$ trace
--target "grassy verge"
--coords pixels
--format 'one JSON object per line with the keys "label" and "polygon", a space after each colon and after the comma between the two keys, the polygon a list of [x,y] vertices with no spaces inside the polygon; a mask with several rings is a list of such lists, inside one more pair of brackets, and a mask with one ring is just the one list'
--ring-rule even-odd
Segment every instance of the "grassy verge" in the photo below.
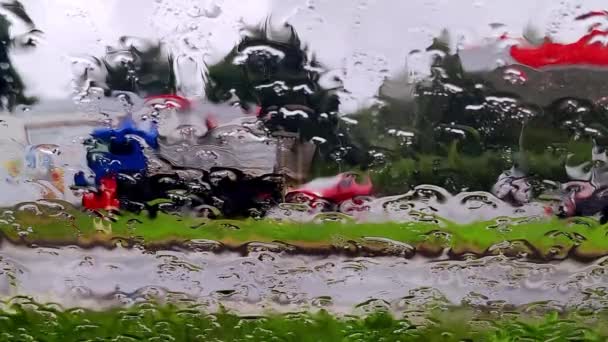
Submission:
{"label": "grassy verge", "polygon": [[436,311],[423,313],[424,318],[417,323],[410,319],[396,317],[384,311],[378,311],[362,316],[352,316],[336,317],[324,311],[313,313],[295,313],[254,317],[245,317],[225,312],[210,314],[195,306],[186,307],[160,306],[149,303],[141,303],[131,308],[98,312],[80,309],[62,310],[53,305],[39,305],[21,299],[18,304],[5,305],[0,312],[0,341],[140,341],[356,341],[605,341],[608,336],[608,314],[597,313],[590,317],[572,313],[559,315],[555,312],[533,315],[524,313],[498,314],[483,313],[472,308],[458,307],[441,312]]}
{"label": "grassy verge", "polygon": [[456,256],[468,253],[487,254],[527,255],[533,258],[548,259],[558,259],[573,255],[583,258],[592,258],[608,254],[608,226],[589,218],[580,218],[572,220],[544,219],[506,219],[499,222],[495,221],[460,224],[439,219],[434,222],[380,223],[343,223],[339,222],[307,223],[282,222],[266,220],[210,220],[185,216],[162,214],[152,220],[146,215],[123,214],[113,216],[112,220],[101,218],[63,203],[61,208],[25,202],[10,210],[0,211],[0,232],[11,241],[33,244],[115,244],[117,239],[127,244],[139,243],[150,246],[178,244],[194,240],[211,240],[219,242],[227,248],[238,248],[250,242],[274,243],[281,242],[297,249],[313,251],[357,251],[372,254],[410,254],[415,251],[436,255],[448,247]]}

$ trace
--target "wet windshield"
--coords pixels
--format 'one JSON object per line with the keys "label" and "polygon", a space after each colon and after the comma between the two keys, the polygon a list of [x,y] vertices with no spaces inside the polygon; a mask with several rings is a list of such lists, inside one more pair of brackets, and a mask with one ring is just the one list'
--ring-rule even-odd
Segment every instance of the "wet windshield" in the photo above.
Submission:
{"label": "wet windshield", "polygon": [[[255,0],[5,1],[0,2],[0,197],[0,273],[1,325],[7,340],[77,340],[74,329],[86,332],[81,338],[205,340],[491,340],[601,340],[607,337],[605,280],[608,212],[608,12],[600,1],[510,1]],[[45,314],[55,323],[43,325]]]}

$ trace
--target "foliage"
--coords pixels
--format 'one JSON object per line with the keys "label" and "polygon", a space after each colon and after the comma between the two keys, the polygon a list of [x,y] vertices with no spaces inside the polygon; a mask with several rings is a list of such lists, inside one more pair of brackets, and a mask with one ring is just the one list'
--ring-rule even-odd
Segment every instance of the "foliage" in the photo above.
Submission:
{"label": "foliage", "polygon": [[35,103],[37,98],[25,95],[25,85],[19,74],[13,65],[10,56],[11,49],[24,49],[36,46],[36,37],[42,33],[36,29],[33,22],[26,12],[22,4],[18,1],[0,3],[0,7],[14,15],[22,21],[29,30],[26,34],[19,36],[11,36],[11,23],[5,15],[0,15],[0,109],[13,111],[17,105],[31,105]]}
{"label": "foliage", "polygon": [[80,82],[82,87],[101,87],[108,96],[113,91],[126,91],[135,93],[142,97],[169,94],[175,94],[177,85],[173,62],[173,57],[164,44],[135,37],[124,36],[119,39],[117,46],[109,46],[104,56],[100,57],[91,57],[89,68],[81,76]]}
{"label": "foliage", "polygon": [[301,42],[293,27],[287,24],[281,28],[274,28],[267,21],[263,26],[251,30],[219,63],[209,66],[206,93],[210,101],[219,102],[238,100],[239,105],[247,107],[253,104],[260,106],[260,114],[269,129],[297,132],[303,140],[309,140],[315,137],[323,138],[324,143],[320,144],[321,160],[332,160],[334,153],[356,164],[359,151],[353,149],[347,141],[338,113],[339,100],[336,92],[341,89],[340,81],[332,78],[322,66]]}
{"label": "foliage", "polygon": [[56,305],[41,305],[23,297],[16,297],[6,304],[0,314],[0,341],[24,341],[28,340],[47,341],[134,341],[138,340],[159,341],[369,341],[461,341],[465,340],[502,342],[511,341],[603,341],[606,337],[606,315],[598,314],[596,323],[583,319],[574,312],[560,315],[554,311],[537,317],[529,314],[515,314],[514,317],[485,314],[471,308],[451,308],[445,312],[427,312],[428,319],[426,324],[412,322],[406,318],[400,319],[384,311],[375,311],[362,316],[335,316],[323,310],[313,313],[270,314],[261,316],[241,316],[228,312],[206,313],[203,308],[193,303],[179,305],[157,305],[151,302],[139,303],[128,309],[112,309],[104,311],[92,311],[78,308],[63,310]]}

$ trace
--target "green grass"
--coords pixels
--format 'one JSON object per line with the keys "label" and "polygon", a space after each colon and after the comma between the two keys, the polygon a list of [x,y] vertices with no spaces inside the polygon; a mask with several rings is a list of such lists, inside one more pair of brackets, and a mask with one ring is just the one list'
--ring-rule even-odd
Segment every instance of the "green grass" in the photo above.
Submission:
{"label": "green grass", "polygon": [[[447,247],[457,254],[470,253],[480,254],[484,253],[527,254],[532,257],[544,259],[561,258],[573,253],[581,257],[595,257],[608,254],[608,226],[600,224],[593,218],[579,218],[571,220],[561,220],[554,218],[505,219],[500,223],[494,221],[459,224],[438,218],[435,222],[345,223],[340,222],[308,223],[283,222],[268,220],[211,220],[186,216],[162,214],[152,220],[146,215],[127,214],[114,216],[115,222],[100,218],[63,203],[65,210],[50,209],[38,203],[38,214],[22,204],[11,210],[0,211],[0,230],[11,242],[67,244],[107,243],[117,239],[136,241],[147,245],[177,243],[195,239],[215,240],[233,248],[251,242],[281,242],[299,247],[333,250],[358,246],[369,252],[380,252],[397,248],[400,244],[374,239],[379,237],[406,244],[421,251],[436,253]],[[410,247],[400,245],[401,249]]]}
{"label": "green grass", "polygon": [[433,311],[424,313],[416,319],[397,318],[386,311],[377,311],[359,316],[334,316],[324,311],[300,313],[272,314],[262,316],[246,317],[227,312],[209,313],[194,304],[178,306],[158,306],[149,302],[140,303],[128,309],[116,309],[105,311],[93,311],[81,309],[63,310],[55,305],[38,305],[23,297],[10,303],[6,303],[0,311],[0,341],[140,341],[328,341],[502,341],[605,341],[608,336],[608,314],[596,313],[591,316],[582,316],[576,313],[560,314],[553,312],[535,315],[517,312],[505,313],[487,313],[468,307],[454,307],[441,311]]}

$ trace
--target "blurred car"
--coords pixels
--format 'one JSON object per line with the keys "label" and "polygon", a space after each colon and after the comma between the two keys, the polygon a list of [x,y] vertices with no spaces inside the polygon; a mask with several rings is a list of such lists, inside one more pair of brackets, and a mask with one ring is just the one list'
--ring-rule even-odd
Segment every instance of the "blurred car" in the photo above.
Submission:
{"label": "blurred car", "polygon": [[588,23],[588,31],[575,41],[569,42],[556,42],[550,37],[538,37],[534,39],[521,37],[511,37],[505,33],[493,39],[487,39],[478,44],[465,47],[458,52],[464,71],[474,74],[490,84],[496,92],[514,94],[524,103],[532,103],[543,107],[563,98],[583,98],[595,103],[606,101],[607,85],[604,81],[608,74],[608,31],[601,29],[600,21],[607,21],[608,16],[605,11],[598,11],[583,14],[575,18],[575,22]]}
{"label": "blurred car", "polygon": [[313,207],[323,207],[330,210],[334,207],[346,201],[354,199],[358,197],[371,195],[373,188],[371,180],[369,176],[365,178],[364,182],[360,183],[357,182],[357,175],[353,173],[341,173],[335,176],[319,178],[288,191],[286,195],[286,202],[307,204]]}
{"label": "blurred car", "polygon": [[[307,176],[315,149],[315,144],[299,140],[298,134],[277,132],[270,134],[259,119],[231,106],[200,106],[195,109],[187,100],[172,96],[150,98],[140,111],[122,116],[118,125],[94,129],[91,133],[91,138],[85,142],[87,164],[92,174],[82,171],[75,175],[74,183],[77,188],[91,189],[97,195],[87,195],[82,205],[90,209],[111,209],[118,207],[135,211],[146,210],[153,215],[159,210],[181,210],[188,208],[208,214],[220,212],[228,216],[238,216],[261,215],[266,209],[282,200],[285,183],[299,182]],[[204,114],[203,109],[217,112]]]}

